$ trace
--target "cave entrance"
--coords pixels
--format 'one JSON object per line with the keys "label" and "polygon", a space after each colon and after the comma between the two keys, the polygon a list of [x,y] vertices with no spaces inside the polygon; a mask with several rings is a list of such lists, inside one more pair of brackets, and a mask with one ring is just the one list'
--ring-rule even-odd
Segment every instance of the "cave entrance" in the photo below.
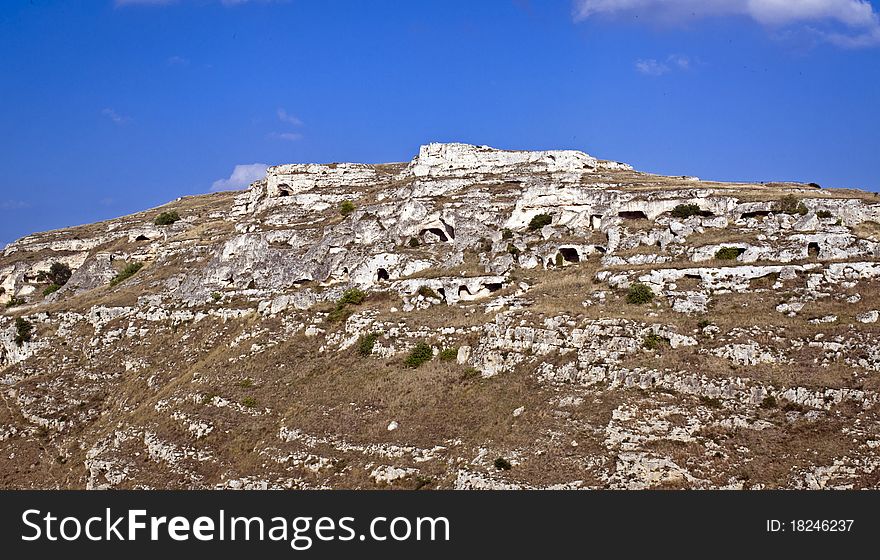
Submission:
{"label": "cave entrance", "polygon": [[484,287],[493,293],[498,291],[502,289],[504,284],[500,283],[486,283],[488,284],[484,284]]}
{"label": "cave entrance", "polygon": [[424,234],[429,233],[439,237],[442,242],[446,242],[450,240],[446,233],[442,229],[438,228],[428,228],[420,231],[420,236],[424,236]]}
{"label": "cave entrance", "polygon": [[573,248],[560,248],[559,251],[565,261],[572,263],[576,263],[580,262],[580,255],[577,249]]}
{"label": "cave entrance", "polygon": [[472,294],[471,293],[465,285],[461,285],[460,287],[459,285],[458,293],[459,297],[466,295],[467,296],[471,296]]}
{"label": "cave entrance", "polygon": [[377,280],[380,281],[389,281],[390,277],[388,271],[384,268],[379,268],[377,272]]}
{"label": "cave entrance", "polygon": [[767,211],[755,211],[751,212],[747,212],[742,214],[741,218],[743,219],[758,218],[762,218],[770,215],[773,212]]}
{"label": "cave entrance", "polygon": [[619,217],[625,220],[648,220],[647,214],[642,211],[622,211],[618,213]]}
{"label": "cave entrance", "polygon": [[148,241],[148,237],[144,235],[138,235],[135,239],[135,241]]}
{"label": "cave entrance", "polygon": [[818,258],[820,253],[820,248],[818,242],[811,242],[808,246],[808,254],[809,258]]}

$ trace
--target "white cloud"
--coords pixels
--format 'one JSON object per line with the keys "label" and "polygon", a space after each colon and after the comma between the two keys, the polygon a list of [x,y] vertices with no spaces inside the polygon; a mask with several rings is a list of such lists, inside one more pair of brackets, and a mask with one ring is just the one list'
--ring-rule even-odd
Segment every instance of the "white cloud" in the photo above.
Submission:
{"label": "white cloud", "polygon": [[168,58],[166,63],[170,66],[188,66],[190,61],[183,57],[175,55]]}
{"label": "white cloud", "polygon": [[668,73],[674,70],[685,71],[689,70],[691,66],[691,62],[690,58],[680,55],[671,55],[664,61],[659,61],[656,59],[640,59],[636,61],[635,66],[636,70],[640,73],[649,76],[660,76]]}
{"label": "white cloud", "polygon": [[278,119],[283,122],[290,124],[294,126],[300,126],[303,124],[301,120],[295,116],[287,113],[286,109],[280,108],[277,112]]}
{"label": "white cloud", "polygon": [[31,206],[28,202],[17,200],[8,200],[0,202],[0,210],[17,210],[29,208]]}
{"label": "white cloud", "polygon": [[287,132],[279,133],[271,133],[269,137],[276,139],[288,141],[295,141],[303,139],[303,134],[292,132]]}
{"label": "white cloud", "polygon": [[109,119],[115,124],[120,126],[126,124],[131,121],[131,118],[125,115],[123,115],[111,108],[106,108],[101,111],[101,113],[103,116]]}
{"label": "white cloud", "polygon": [[650,19],[669,22],[694,20],[706,17],[739,16],[747,17],[765,26],[784,26],[796,24],[813,24],[842,26],[845,30],[830,31],[818,30],[819,34],[832,43],[852,47],[880,45],[880,17],[869,1],[865,0],[574,0],[573,17],[577,21],[600,16],[622,16],[638,14]]}
{"label": "white cloud", "polygon": [[252,164],[240,164],[235,166],[229,178],[216,180],[212,184],[211,191],[235,190],[245,188],[253,182],[265,177],[268,165],[261,163],[254,163]]}

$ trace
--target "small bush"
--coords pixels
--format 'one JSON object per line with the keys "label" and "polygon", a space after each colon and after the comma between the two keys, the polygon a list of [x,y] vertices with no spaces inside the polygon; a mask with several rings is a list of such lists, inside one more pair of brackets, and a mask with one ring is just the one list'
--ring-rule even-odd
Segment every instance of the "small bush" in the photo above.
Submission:
{"label": "small bush", "polygon": [[339,213],[343,216],[347,216],[354,212],[355,208],[354,203],[348,200],[345,200],[340,203],[339,208]]}
{"label": "small bush", "polygon": [[166,212],[163,212],[156,217],[154,221],[154,225],[163,226],[170,225],[180,220],[179,214],[175,211],[170,211]]}
{"label": "small bush", "polygon": [[369,333],[360,337],[357,343],[358,352],[360,355],[365,357],[371,355],[376,342],[378,338],[378,333]]}
{"label": "small bush", "polygon": [[653,332],[646,335],[643,339],[642,345],[644,349],[653,350],[658,350],[661,346],[667,342],[667,340]]}
{"label": "small bush", "polygon": [[539,230],[545,226],[552,224],[552,217],[548,214],[538,214],[532,218],[528,226],[528,230],[534,231]]}
{"label": "small bush", "polygon": [[478,378],[480,375],[480,371],[473,367],[465,368],[462,374],[461,379],[465,381]]}
{"label": "small bush", "polygon": [[723,405],[721,400],[717,398],[710,397],[704,396],[700,396],[699,400],[701,404],[708,407],[715,408],[722,408]]}
{"label": "small bush", "polygon": [[723,247],[717,251],[714,257],[719,260],[735,260],[742,254],[743,250],[739,248],[733,247]]}
{"label": "small bush", "polygon": [[832,212],[831,212],[827,210],[820,210],[816,212],[816,216],[821,219],[825,219],[832,218],[833,216]]}
{"label": "small bush", "polygon": [[337,302],[337,307],[343,306],[348,304],[355,305],[360,305],[366,298],[366,293],[358,288],[352,288],[345,291]]}
{"label": "small bush", "polygon": [[43,290],[43,295],[46,296],[50,295],[53,293],[57,292],[61,287],[60,285],[52,283]]}
{"label": "small bush", "polygon": [[438,358],[442,361],[452,361],[457,359],[458,353],[458,347],[451,347],[443,350],[438,354]]}
{"label": "small bush", "polygon": [[14,339],[17,346],[21,347],[25,343],[30,342],[32,339],[34,327],[30,322],[22,317],[18,317],[15,321],[16,334]]}
{"label": "small bush", "polygon": [[702,212],[700,208],[697,204],[679,204],[672,210],[671,215],[676,218],[685,219],[696,215],[700,215]]}
{"label": "small bush", "polygon": [[211,295],[212,300],[216,302],[220,300],[222,298],[222,294],[219,292],[212,292]]}
{"label": "small bush", "polygon": [[555,266],[558,268],[562,268],[564,265],[564,258],[562,254],[558,252],[555,258]]}
{"label": "small bush", "polygon": [[514,244],[510,243],[509,243],[507,247],[507,252],[515,257],[517,257],[520,253],[520,249],[515,246]]}
{"label": "small bush", "polygon": [[420,242],[418,238],[417,237],[414,237],[410,238],[408,243],[409,247],[414,248],[416,248],[420,246]]}
{"label": "small bush", "polygon": [[418,290],[418,294],[425,298],[434,299],[441,299],[437,292],[431,288],[427,286],[421,286]]}
{"label": "small bush", "polygon": [[13,296],[7,302],[5,307],[10,308],[22,305],[26,303],[24,299]]}
{"label": "small bush", "polygon": [[697,325],[700,330],[704,329],[712,324],[711,323],[710,321],[706,319],[701,319],[698,323]]}
{"label": "small bush", "polygon": [[654,297],[654,293],[647,285],[640,283],[634,283],[629,287],[626,298],[627,303],[639,305],[648,303],[652,301]]}
{"label": "small bush", "polygon": [[110,281],[110,287],[117,285],[135,274],[144,267],[143,263],[139,262],[130,263]]}
{"label": "small bush", "polygon": [[50,283],[60,287],[66,284],[72,276],[72,271],[68,265],[60,262],[56,262],[51,265],[49,272],[46,274],[46,278]]}
{"label": "small bush", "polygon": [[813,182],[811,182],[807,184],[809,186],[816,189],[820,189],[822,188],[820,184]]}
{"label": "small bush", "polygon": [[780,213],[806,215],[808,211],[807,207],[794,195],[786,195],[774,203],[773,210]]}
{"label": "small bush", "polygon": [[504,228],[502,231],[502,239],[505,240],[509,240],[513,238],[513,232],[508,228]]}
{"label": "small bush", "polygon": [[214,398],[219,395],[215,392],[211,391],[212,392],[207,392],[202,394],[201,399],[201,404],[206,406],[212,402]]}
{"label": "small bush", "polygon": [[238,386],[242,388],[249,388],[253,387],[254,383],[252,379],[250,378],[244,378],[238,382]]}
{"label": "small bush", "polygon": [[772,409],[777,408],[778,404],[776,399],[773,395],[768,395],[761,401],[760,407],[764,409]]}
{"label": "small bush", "polygon": [[505,457],[499,457],[495,459],[493,464],[497,470],[502,470],[507,471],[511,469],[512,465]]}
{"label": "small bush", "polygon": [[423,342],[419,342],[411,351],[409,355],[406,358],[404,362],[407,367],[416,368],[429,361],[433,358],[433,352],[431,346]]}
{"label": "small bush", "polygon": [[246,407],[249,408],[254,408],[258,405],[256,398],[255,398],[251,396],[247,396],[241,400],[241,404]]}

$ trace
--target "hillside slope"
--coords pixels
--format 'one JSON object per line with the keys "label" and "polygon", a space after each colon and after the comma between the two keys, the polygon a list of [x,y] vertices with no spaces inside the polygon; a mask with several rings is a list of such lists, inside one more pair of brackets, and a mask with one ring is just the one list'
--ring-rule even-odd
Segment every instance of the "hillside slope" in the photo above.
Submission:
{"label": "hillside slope", "polygon": [[[797,184],[730,184],[652,175],[573,151],[511,152],[460,144],[430,144],[408,164],[282,165],[245,191],[182,198],[161,208],[96,224],[31,235],[5,247],[0,264],[0,488],[880,488],[880,298],[880,198],[871,193]],[[160,213],[177,213],[168,225],[155,225]],[[52,270],[72,272],[61,286]]]}

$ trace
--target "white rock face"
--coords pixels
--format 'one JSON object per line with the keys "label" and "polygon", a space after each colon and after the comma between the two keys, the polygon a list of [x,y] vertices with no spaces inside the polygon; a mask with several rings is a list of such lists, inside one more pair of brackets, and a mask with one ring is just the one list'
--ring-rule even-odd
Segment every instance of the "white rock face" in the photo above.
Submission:
{"label": "white rock face", "polygon": [[354,189],[368,185],[375,181],[376,176],[375,167],[363,164],[342,163],[338,164],[289,164],[269,167],[267,171],[266,183],[268,195],[272,197],[290,196],[312,189],[326,187],[335,187],[346,185]]}

